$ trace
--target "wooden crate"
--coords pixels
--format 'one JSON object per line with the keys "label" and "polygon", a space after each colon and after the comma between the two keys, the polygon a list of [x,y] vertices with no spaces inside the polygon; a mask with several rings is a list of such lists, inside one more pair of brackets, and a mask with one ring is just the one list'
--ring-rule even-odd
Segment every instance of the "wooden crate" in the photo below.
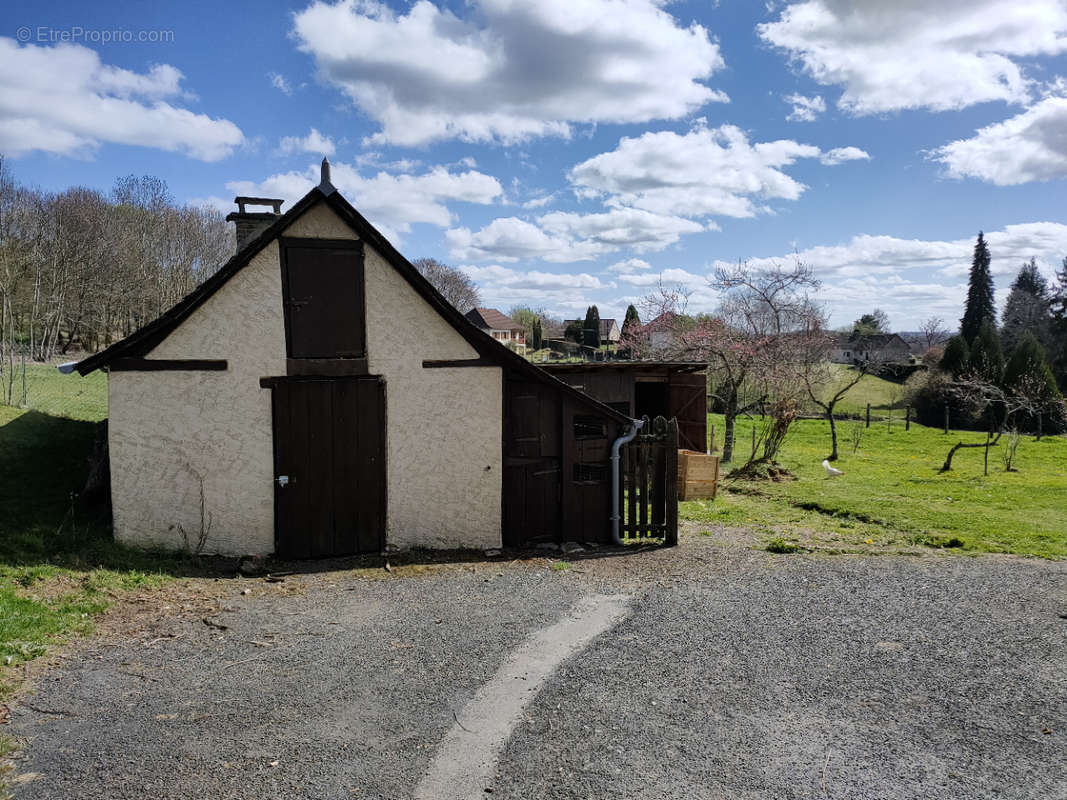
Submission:
{"label": "wooden crate", "polygon": [[678,450],[678,500],[713,499],[716,495],[720,456],[716,454],[709,454],[688,450]]}

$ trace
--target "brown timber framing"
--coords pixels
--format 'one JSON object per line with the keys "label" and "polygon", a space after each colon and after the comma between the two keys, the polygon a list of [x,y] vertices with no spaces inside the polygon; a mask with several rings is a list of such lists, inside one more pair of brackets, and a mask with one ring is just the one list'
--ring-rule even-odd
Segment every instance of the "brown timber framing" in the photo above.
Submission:
{"label": "brown timber framing", "polygon": [[158,318],[122,340],[78,363],[74,368],[82,375],[109,365],[118,358],[131,356],[144,357],[269,244],[280,237],[292,222],[319,202],[324,203],[356,233],[360,241],[367,243],[389,263],[429,305],[441,315],[481,356],[497,366],[510,368],[532,380],[551,386],[582,405],[605,415],[619,423],[628,423],[628,417],[592,398],[539,368],[474,326],[457,310],[353,207],[327,182],[311,190],[271,225],[250,241],[215,273],[185,298]]}
{"label": "brown timber framing", "polygon": [[499,366],[498,362],[491,359],[483,358],[476,358],[472,359],[436,360],[424,360],[422,363],[423,368],[453,368],[476,367],[490,367]]}
{"label": "brown timber framing", "polygon": [[229,368],[227,360],[207,359],[150,359],[135,357],[127,357],[125,358],[117,358],[109,364],[108,368],[112,371],[223,371]]}

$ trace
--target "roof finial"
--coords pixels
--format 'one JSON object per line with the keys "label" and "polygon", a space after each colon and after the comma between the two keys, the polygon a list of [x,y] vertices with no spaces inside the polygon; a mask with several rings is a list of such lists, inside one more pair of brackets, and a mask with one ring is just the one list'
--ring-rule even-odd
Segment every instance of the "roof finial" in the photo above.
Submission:
{"label": "roof finial", "polygon": [[331,168],[327,157],[324,156],[321,163],[321,176],[320,183],[318,187],[324,194],[330,194],[336,191],[331,181]]}

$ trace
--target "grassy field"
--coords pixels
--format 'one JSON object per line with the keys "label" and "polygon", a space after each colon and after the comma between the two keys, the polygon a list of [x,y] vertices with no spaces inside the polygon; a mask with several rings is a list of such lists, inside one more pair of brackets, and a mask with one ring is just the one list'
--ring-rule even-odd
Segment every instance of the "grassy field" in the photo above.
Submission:
{"label": "grassy field", "polygon": [[[43,654],[49,644],[64,636],[89,630],[93,616],[104,610],[116,594],[124,590],[161,584],[182,562],[170,555],[144,553],[119,546],[112,541],[108,521],[99,514],[82,508],[73,495],[82,489],[88,470],[87,461],[97,422],[106,417],[106,376],[97,373],[85,378],[59,374],[53,366],[29,365],[25,394],[29,409],[0,405],[0,698],[11,690],[10,667]],[[23,399],[20,380],[16,399]]]}
{"label": "grassy field", "polygon": [[[864,412],[868,403],[872,406],[872,413],[876,411],[883,415],[890,407],[899,406],[903,393],[901,384],[892,382],[873,375],[864,375],[856,385],[852,387],[835,408],[835,413],[846,414],[856,414]],[[841,364],[830,364],[835,378],[834,390],[844,385],[855,376],[855,368]],[[832,391],[828,389],[823,396],[832,395]]]}
{"label": "grassy field", "polygon": [[[723,481],[716,501],[681,503],[683,518],[762,530],[768,542],[778,538],[804,546],[844,550],[869,549],[912,549],[916,546],[1055,557],[1067,557],[1067,439],[1049,436],[1039,442],[1026,436],[1019,447],[1016,472],[1005,472],[998,447],[990,452],[989,475],[984,477],[982,448],[959,450],[951,473],[937,473],[952,443],[984,441],[984,434],[954,432],[950,434],[913,424],[908,432],[899,416],[889,429],[884,421],[867,429],[859,422],[839,422],[841,459],[835,465],[846,474],[830,480],[820,464],[830,449],[829,425],[825,420],[803,420],[793,426],[779,459],[797,478],[780,482]],[[749,454],[751,428],[757,420],[738,423],[736,464]],[[858,450],[853,452],[850,434],[859,425],[863,435]],[[722,430],[722,417],[711,414],[710,421]]]}

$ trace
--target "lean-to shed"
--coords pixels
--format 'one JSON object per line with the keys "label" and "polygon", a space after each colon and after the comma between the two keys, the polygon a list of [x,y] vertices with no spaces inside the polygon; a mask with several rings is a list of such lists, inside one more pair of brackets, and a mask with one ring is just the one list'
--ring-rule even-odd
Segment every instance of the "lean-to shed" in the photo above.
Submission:
{"label": "lean-to shed", "polygon": [[[75,367],[82,375],[99,368],[109,371],[109,443],[114,529],[118,540],[141,545],[198,548],[208,553],[322,557],[409,547],[486,548],[542,541],[609,541],[612,489],[608,456],[613,441],[629,429],[629,417],[562,383],[477,329],[447,302],[331,185],[325,159],[322,182],[284,214],[277,213],[280,201],[238,197],[238,253],[197,289],[158,319]],[[247,213],[244,206],[266,202],[275,213]]]}
{"label": "lean-to shed", "polygon": [[703,452],[707,446],[707,364],[691,362],[635,361],[593,362],[544,364],[543,368],[566,383],[627,416],[634,418],[662,416],[668,418],[678,418],[679,448]]}

